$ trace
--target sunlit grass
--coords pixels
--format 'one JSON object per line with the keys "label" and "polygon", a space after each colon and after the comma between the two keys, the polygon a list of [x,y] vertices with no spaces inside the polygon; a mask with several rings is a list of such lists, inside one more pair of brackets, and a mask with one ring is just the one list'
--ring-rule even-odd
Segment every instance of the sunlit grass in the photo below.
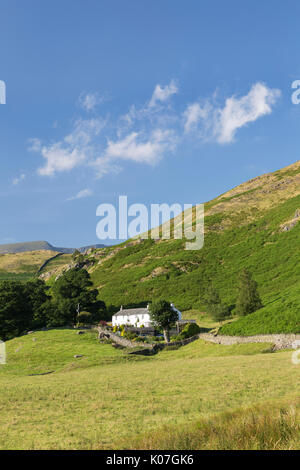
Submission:
{"label": "sunlit grass", "polygon": [[277,403],[266,403],[248,408],[224,412],[209,418],[205,418],[190,424],[182,426],[166,426],[158,431],[146,434],[133,441],[124,441],[124,447],[128,449],[143,449],[194,450],[281,450],[300,449],[300,400],[296,400],[292,403],[287,402]]}
{"label": "sunlit grass", "polygon": [[[151,357],[129,357],[122,350],[116,350],[110,345],[98,344],[92,334],[77,335],[75,330],[54,330],[29,334],[8,342],[8,364],[0,367],[1,418],[0,431],[0,448],[46,449],[60,449],[64,448],[85,449],[117,448],[130,442],[135,442],[146,433],[159,433],[164,426],[186,429],[203,419],[213,419],[221,413],[274,400],[294,401],[299,394],[300,379],[299,366],[292,365],[290,352],[265,353],[269,345],[236,345],[228,347],[197,341],[176,351],[166,351]],[[49,375],[29,376],[29,374],[47,371],[53,368],[57,371]],[[84,354],[83,358],[74,359],[74,354]]]}

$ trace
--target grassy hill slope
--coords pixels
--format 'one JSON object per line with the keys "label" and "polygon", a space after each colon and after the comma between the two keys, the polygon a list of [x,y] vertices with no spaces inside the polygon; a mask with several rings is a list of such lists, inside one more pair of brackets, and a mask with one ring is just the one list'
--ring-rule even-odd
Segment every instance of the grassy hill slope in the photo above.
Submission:
{"label": "grassy hill slope", "polygon": [[[300,234],[300,161],[288,167],[278,171],[255,178],[241,185],[205,204],[205,236],[204,247],[198,251],[188,251],[184,249],[185,240],[132,240],[118,246],[97,250],[86,258],[94,285],[99,289],[99,297],[114,309],[122,305],[142,304],[155,297],[164,297],[174,302],[182,310],[193,308],[203,309],[203,297],[210,279],[214,282],[222,297],[228,304],[234,305],[237,294],[237,276],[242,268],[248,268],[258,283],[264,306],[264,315],[281,310],[280,302],[284,301],[284,309],[280,314],[293,316],[293,328],[299,317],[294,317],[300,309],[300,298],[294,292],[298,285],[300,273],[300,246],[298,242]],[[289,326],[284,326],[285,322],[281,322],[281,331],[289,331]],[[263,332],[273,332],[273,327]],[[174,221],[175,227],[179,219],[178,216]]]}
{"label": "grassy hill slope", "polygon": [[41,250],[39,251],[29,251],[22,253],[14,253],[0,254],[0,280],[15,279],[23,280],[27,280],[33,277],[37,274],[38,270],[49,258],[53,257],[56,253],[52,251],[46,250]]}

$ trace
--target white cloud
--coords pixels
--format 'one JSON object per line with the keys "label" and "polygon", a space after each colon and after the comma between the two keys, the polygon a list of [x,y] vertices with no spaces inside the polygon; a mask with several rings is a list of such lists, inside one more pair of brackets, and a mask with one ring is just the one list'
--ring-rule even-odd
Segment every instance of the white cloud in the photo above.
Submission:
{"label": "white cloud", "polygon": [[194,103],[189,105],[188,106],[183,114],[185,123],[184,124],[184,129],[186,133],[190,132],[196,128],[198,123],[200,119],[204,120],[208,118],[209,112],[209,106],[208,104],[202,107],[201,108],[200,104],[197,102]]}
{"label": "white cloud", "polygon": [[[120,162],[128,161],[152,165],[158,162],[165,155],[174,151],[185,133],[186,138],[199,138],[204,141],[212,141],[222,144],[233,142],[238,129],[256,120],[260,117],[271,113],[280,93],[278,89],[270,89],[264,84],[259,82],[253,85],[248,94],[240,97],[232,96],[226,99],[224,105],[220,106],[215,95],[209,100],[203,102],[197,101],[188,105],[182,114],[177,113],[169,104],[170,97],[178,92],[178,87],[173,79],[167,86],[156,85],[152,97],[139,108],[134,105],[130,106],[127,114],[118,116],[110,120],[99,117],[92,119],[78,119],[74,124],[70,133],[61,139],[51,143],[45,144],[39,139],[30,139],[29,144],[29,149],[41,155],[45,164],[38,169],[38,173],[43,176],[51,176],[61,172],[66,172],[81,166],[86,166],[95,170],[98,177],[121,170]],[[96,94],[81,95],[81,106],[88,111],[94,109],[98,98]],[[106,133],[101,132],[105,129]]]}
{"label": "white cloud", "polygon": [[32,138],[28,140],[29,146],[28,145],[28,150],[34,152],[38,152],[40,151],[42,147],[42,143],[40,139],[36,138]]}
{"label": "white cloud", "polygon": [[158,102],[164,102],[168,100],[171,95],[178,93],[178,88],[174,80],[171,80],[170,84],[163,87],[159,84],[157,84],[155,88],[151,99],[149,105],[151,107],[155,106]]}
{"label": "white cloud", "polygon": [[88,93],[84,94],[81,94],[78,101],[79,106],[88,112],[92,111],[100,104],[104,101],[104,98],[97,93]]}
{"label": "white cloud", "polygon": [[166,131],[154,130],[149,139],[144,140],[142,136],[137,132],[133,132],[121,140],[113,142],[114,141],[109,141],[104,155],[113,159],[121,159],[130,160],[138,162],[153,163],[159,159],[163,151],[168,149],[170,146],[170,132]]}
{"label": "white cloud", "polygon": [[251,122],[255,121],[259,118],[272,112],[272,108],[281,94],[280,90],[268,88],[265,84],[258,82],[252,86],[248,94],[238,98],[234,96],[226,99],[225,106],[221,108],[209,102],[204,103],[202,106],[197,102],[189,105],[184,113],[184,127],[186,132],[190,132],[196,130],[201,138],[209,140],[213,140],[221,144],[233,142],[237,130]]}
{"label": "white cloud", "polygon": [[92,163],[97,170],[98,178],[109,171],[110,167],[115,171],[119,171],[119,167],[114,164],[115,160],[124,160],[133,161],[137,163],[144,163],[153,165],[159,161],[166,152],[171,152],[175,149],[177,142],[177,135],[171,130],[165,130],[155,129],[151,134],[146,136],[141,133],[136,132],[132,132],[122,139],[114,141],[108,141],[106,148],[102,156]]}
{"label": "white cloud", "polygon": [[76,195],[67,199],[67,201],[71,201],[73,200],[80,199],[84,198],[89,197],[92,195],[92,191],[89,189],[84,189],[80,191],[79,191]]}
{"label": "white cloud", "polygon": [[14,178],[12,182],[14,184],[12,185],[17,185],[23,181],[25,180],[26,176],[24,173],[22,174],[18,177]]}
{"label": "white cloud", "polygon": [[276,89],[270,89],[261,83],[255,83],[248,94],[239,99],[232,97],[227,99],[224,109],[220,113],[219,126],[220,124],[218,141],[221,143],[227,143],[233,140],[237,129],[242,127],[248,123],[256,120],[260,117],[272,113],[272,107],[280,95],[280,91]]}
{"label": "white cloud", "polygon": [[41,153],[46,162],[45,166],[38,169],[38,173],[43,176],[52,176],[56,173],[61,172],[68,171],[80,165],[87,159],[86,152],[76,148],[64,147],[62,143],[59,142],[48,147],[43,147]]}
{"label": "white cloud", "polygon": [[49,145],[43,145],[39,139],[31,139],[29,150],[40,153],[46,161],[45,166],[38,168],[38,173],[43,176],[52,176],[57,173],[62,172],[69,171],[81,165],[90,159],[93,152],[93,147],[92,143],[95,137],[99,135],[105,124],[105,122],[101,119],[94,119],[86,120],[80,119],[75,122],[73,131],[62,140]]}

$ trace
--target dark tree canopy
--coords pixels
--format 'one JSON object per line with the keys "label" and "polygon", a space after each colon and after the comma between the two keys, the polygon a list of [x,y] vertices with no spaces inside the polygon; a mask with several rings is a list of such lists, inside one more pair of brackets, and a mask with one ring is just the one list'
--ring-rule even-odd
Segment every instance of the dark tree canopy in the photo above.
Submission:
{"label": "dark tree canopy", "polygon": [[150,303],[150,314],[151,318],[157,325],[163,329],[166,342],[169,342],[169,330],[175,323],[178,319],[178,315],[176,311],[171,307],[170,303],[165,300],[158,300]]}
{"label": "dark tree canopy", "polygon": [[98,293],[97,289],[92,289],[92,283],[89,275],[87,271],[78,269],[73,269],[68,271],[56,281],[52,289],[53,297],[48,296],[49,287],[42,280],[38,279],[31,280],[27,282],[13,281],[4,281],[0,282],[0,340],[7,340],[22,334],[30,329],[45,327],[63,326],[77,323],[77,316],[79,311],[85,310],[90,312],[88,320],[91,323],[96,323],[105,318],[105,303],[97,299]]}
{"label": "dark tree canopy", "polygon": [[6,340],[19,335],[34,325],[35,321],[35,314],[38,314],[43,305],[50,298],[46,295],[48,289],[44,282],[40,280],[33,280],[26,283],[18,281],[2,281],[0,284],[0,339]]}
{"label": "dark tree canopy", "polygon": [[70,323],[73,324],[77,322],[77,316],[80,311],[85,310],[89,311],[92,315],[93,321],[98,321],[104,318],[105,303],[101,301],[97,300],[98,294],[97,289],[91,289],[92,285],[93,285],[89,274],[85,269],[73,268],[68,271],[56,281],[52,288],[53,292],[54,302],[59,313],[56,316],[56,321],[60,319],[59,323],[64,324]]}
{"label": "dark tree canopy", "polygon": [[239,279],[238,290],[238,295],[236,305],[236,313],[241,316],[244,316],[254,312],[259,309],[263,306],[258,292],[257,285],[256,281],[252,279],[251,273],[245,269],[240,273]]}
{"label": "dark tree canopy", "polygon": [[205,302],[206,310],[207,314],[211,316],[213,320],[220,322],[223,321],[230,316],[230,310],[228,306],[221,301],[218,291],[214,288],[212,284],[210,284],[207,290],[206,295],[204,300]]}

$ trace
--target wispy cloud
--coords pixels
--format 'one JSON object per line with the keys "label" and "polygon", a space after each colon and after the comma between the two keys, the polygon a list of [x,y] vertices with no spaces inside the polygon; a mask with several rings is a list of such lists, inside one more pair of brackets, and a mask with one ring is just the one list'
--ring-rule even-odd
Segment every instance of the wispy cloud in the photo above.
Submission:
{"label": "wispy cloud", "polygon": [[95,93],[89,92],[91,93],[82,93],[79,98],[78,101],[79,106],[87,112],[94,111],[97,106],[101,104],[105,100],[104,97],[99,94],[100,93],[94,92]]}
{"label": "wispy cloud", "polygon": [[[172,80],[168,85],[156,85],[150,99],[139,107],[132,105],[127,113],[108,118],[96,116],[92,119],[81,118],[76,120],[71,131],[66,136],[55,142],[44,144],[40,139],[34,138],[29,141],[29,149],[40,154],[45,163],[36,170],[42,176],[51,176],[83,166],[94,170],[97,178],[109,173],[122,171],[122,162],[129,161],[141,164],[153,165],[160,161],[164,156],[175,151],[179,143],[185,139],[199,139],[220,144],[227,144],[234,141],[238,130],[261,117],[271,113],[280,95],[280,90],[268,88],[265,84],[259,82],[253,85],[247,95],[238,97],[234,95],[225,99],[223,105],[218,104],[215,94],[211,99],[203,101],[196,101],[186,106],[184,111],[175,111],[172,105],[172,96],[179,92],[176,82]],[[81,95],[81,105],[86,111],[94,109],[98,99],[97,94],[89,94]]]}
{"label": "wispy cloud", "polygon": [[44,166],[43,166],[38,169],[38,173],[43,176],[52,176],[56,173],[68,171],[85,163],[93,156],[93,142],[96,136],[98,136],[105,124],[105,121],[101,119],[94,119],[86,120],[80,119],[75,122],[72,132],[66,136],[63,140],[49,145],[42,145],[42,142],[38,139],[31,139],[29,149],[36,152],[40,153],[46,161]]}
{"label": "wispy cloud", "polygon": [[233,96],[226,99],[225,104],[223,108],[218,106],[213,102],[207,101],[202,104],[196,102],[189,105],[184,112],[184,127],[186,134],[193,131],[197,133],[200,138],[207,140],[215,141],[220,144],[226,144],[234,141],[237,130],[251,122],[255,121],[259,118],[272,112],[273,108],[281,93],[280,90],[268,88],[265,84],[258,82],[251,87],[249,93],[239,98]]}
{"label": "wispy cloud", "polygon": [[[167,128],[168,121],[163,103],[166,103],[171,95],[178,91],[174,81],[164,87],[157,85],[153,93],[151,100],[139,109],[132,106],[128,114],[126,123],[124,127],[125,117],[120,116],[108,127],[105,135],[100,134],[107,122],[104,118],[80,119],[76,121],[71,132],[62,139],[57,142],[45,145],[40,139],[35,138],[29,140],[29,150],[40,154],[46,163],[38,169],[38,174],[45,176],[52,176],[61,172],[66,172],[80,166],[85,165],[96,170],[96,176],[100,177],[110,172],[117,172],[121,170],[118,161],[131,161],[149,164],[153,164],[160,160],[165,153],[173,151],[177,142],[176,130]],[[92,107],[95,98],[86,95],[82,102],[85,106]],[[130,129],[131,125],[135,129]]]}
{"label": "wispy cloud", "polygon": [[164,103],[165,102],[173,95],[177,93],[178,93],[178,88],[175,82],[175,80],[171,80],[170,84],[165,86],[164,87],[159,84],[157,84],[155,88],[151,99],[149,105],[151,107],[155,106],[158,102]]}
{"label": "wispy cloud", "polygon": [[113,162],[117,160],[125,160],[132,161],[139,163],[155,164],[160,160],[165,153],[173,151],[176,145],[177,138],[175,133],[170,130],[166,130],[154,129],[150,135],[144,135],[141,133],[133,132],[118,140],[113,141],[109,141],[103,155],[97,159],[93,164],[98,172],[98,176],[102,176],[104,171],[107,167],[108,162]]}
{"label": "wispy cloud", "polygon": [[14,178],[12,182],[13,185],[17,185],[23,181],[25,180],[26,176],[23,172],[19,177]]}
{"label": "wispy cloud", "polygon": [[93,193],[92,192],[90,189],[84,189],[80,191],[76,194],[76,195],[67,199],[67,201],[70,201],[85,198],[92,196]]}

